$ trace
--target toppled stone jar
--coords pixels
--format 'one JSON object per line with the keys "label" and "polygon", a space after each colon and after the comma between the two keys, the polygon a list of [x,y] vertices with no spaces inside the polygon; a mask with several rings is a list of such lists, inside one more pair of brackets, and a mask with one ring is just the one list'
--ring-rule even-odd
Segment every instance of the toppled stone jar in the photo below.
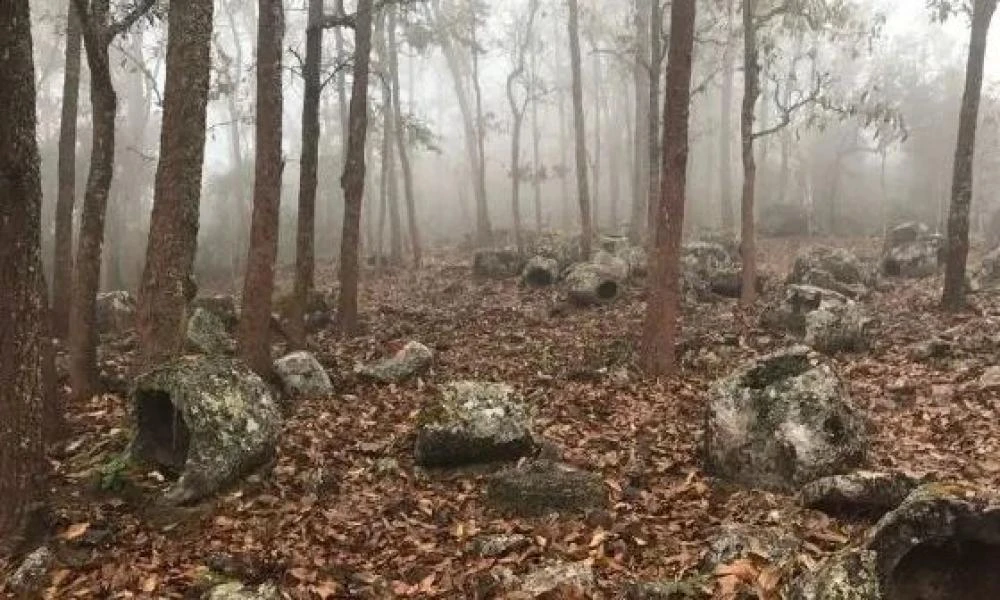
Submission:
{"label": "toppled stone jar", "polygon": [[130,447],[133,458],[150,463],[178,477],[163,499],[168,503],[181,504],[196,501],[239,479],[272,457],[281,428],[281,418],[278,406],[266,384],[243,361],[219,356],[188,356],[157,366],[137,378],[132,393],[135,435]]}

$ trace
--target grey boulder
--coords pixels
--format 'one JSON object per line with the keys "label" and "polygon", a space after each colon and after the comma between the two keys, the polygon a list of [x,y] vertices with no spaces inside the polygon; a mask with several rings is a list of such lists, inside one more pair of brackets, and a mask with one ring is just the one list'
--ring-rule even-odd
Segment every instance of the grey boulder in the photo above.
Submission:
{"label": "grey boulder", "polygon": [[273,365],[274,370],[281,382],[282,389],[286,396],[293,399],[300,399],[330,396],[334,392],[330,376],[312,353],[305,351],[295,351],[276,360]]}
{"label": "grey boulder", "polygon": [[550,286],[556,283],[559,277],[560,270],[559,263],[556,259],[543,256],[535,256],[527,262],[522,273],[522,282],[529,287],[543,287]]}
{"label": "grey boulder", "polygon": [[580,306],[608,304],[620,297],[629,268],[621,260],[607,264],[602,264],[594,262],[584,263],[579,263],[570,268],[564,278],[564,283],[570,303]]}
{"label": "grey boulder", "polygon": [[583,513],[589,510],[603,508],[607,503],[607,494],[601,475],[549,460],[532,460],[492,475],[487,481],[486,498],[490,505],[506,513],[525,517],[542,516],[552,513]]}
{"label": "grey boulder", "polygon": [[481,278],[502,279],[516,277],[522,272],[525,262],[523,257],[514,249],[480,249],[474,253],[472,267],[474,275]]}
{"label": "grey boulder", "polygon": [[818,510],[836,516],[870,516],[879,517],[900,505],[918,485],[917,480],[899,472],[882,472],[862,470],[844,474],[828,476],[806,484],[799,492],[799,501],[802,506]]}
{"label": "grey boulder", "polygon": [[925,225],[918,223],[905,223],[894,228],[887,233],[881,260],[881,270],[884,275],[905,278],[923,278],[937,273],[944,244],[943,236],[930,233]]}
{"label": "grey boulder", "polygon": [[193,310],[187,322],[186,335],[187,348],[191,351],[204,354],[225,354],[232,353],[235,349],[235,342],[229,334],[223,320],[214,313],[204,308],[198,307]]}
{"label": "grey boulder", "polygon": [[874,274],[860,261],[856,255],[846,249],[823,246],[812,246],[801,251],[797,254],[791,271],[785,282],[791,284],[804,284],[832,290],[851,298],[862,297],[874,283]]}
{"label": "grey boulder", "polygon": [[786,285],[784,297],[778,304],[765,310],[761,318],[762,325],[767,328],[791,334],[800,338],[808,345],[822,352],[830,354],[843,351],[854,351],[866,349],[874,323],[861,304],[837,292],[809,285]]}
{"label": "grey boulder", "polygon": [[100,333],[120,334],[134,328],[136,315],[136,300],[130,292],[123,290],[98,293],[96,300],[96,326]]}
{"label": "grey boulder", "polygon": [[391,357],[366,365],[359,366],[356,371],[360,376],[382,383],[398,383],[426,371],[433,361],[434,354],[431,349],[417,341],[410,341]]}

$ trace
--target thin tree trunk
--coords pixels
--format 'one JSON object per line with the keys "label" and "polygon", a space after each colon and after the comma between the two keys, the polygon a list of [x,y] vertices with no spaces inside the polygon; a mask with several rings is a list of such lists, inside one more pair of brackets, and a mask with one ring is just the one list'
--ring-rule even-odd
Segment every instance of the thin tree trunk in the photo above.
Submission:
{"label": "thin tree trunk", "polygon": [[[609,206],[608,217],[610,230],[616,235],[618,234],[619,218],[619,209],[621,190],[621,175],[623,158],[622,151],[622,136],[627,135],[629,127],[625,126],[625,131],[617,130],[621,125],[614,123],[610,112],[612,108],[610,102],[606,107],[609,111],[608,117],[610,142],[609,163]],[[624,113],[628,113],[627,108]]]}
{"label": "thin tree trunk", "polygon": [[602,88],[603,82],[600,55],[597,51],[597,44],[594,40],[592,68],[593,68],[594,110],[593,126],[594,132],[593,181],[593,192],[591,198],[591,206],[595,231],[599,232],[601,228],[601,188],[602,160],[603,154],[601,116],[603,100]]}
{"label": "thin tree trunk", "polygon": [[735,231],[732,191],[732,107],[734,87],[733,42],[734,2],[737,0],[727,0],[727,41],[723,56],[722,75],[722,85],[720,97],[720,126],[719,133],[720,205],[722,230],[725,235],[733,235]]}
{"label": "thin tree trunk", "polygon": [[742,271],[740,304],[749,307],[756,299],[756,265],[754,205],[756,174],[753,131],[755,105],[760,92],[758,80],[759,76],[758,51],[756,41],[755,14],[756,0],[743,0],[744,54],[744,93],[741,112],[741,142],[744,177],[743,182],[741,208],[741,250]]}
{"label": "thin tree trunk", "polygon": [[283,0],[259,0],[257,55],[257,84],[256,145],[253,209],[246,275],[244,279],[243,299],[240,326],[240,353],[249,366],[259,374],[270,375],[272,368],[270,333],[270,326],[275,264],[278,246],[279,209],[284,161],[282,155],[282,45],[284,30]]}
{"label": "thin tree trunk", "polygon": [[[662,9],[661,0],[650,0],[650,56],[649,71],[650,75],[649,100],[649,143],[648,180],[647,220],[651,228],[658,221],[655,214],[660,192],[660,121],[660,68],[663,59],[662,42]],[[651,230],[648,233],[651,240],[656,238],[656,232]]]}
{"label": "thin tree trunk", "polygon": [[960,114],[958,139],[955,155],[948,220],[947,255],[942,305],[945,309],[955,311],[965,306],[965,278],[969,246],[969,219],[973,190],[973,164],[977,123],[981,95],[986,47],[990,24],[997,5],[997,0],[974,0],[970,44],[966,73],[966,79]]}
{"label": "thin tree trunk", "polygon": [[0,138],[6,142],[0,156],[0,265],[0,353],[0,416],[0,499],[0,553],[15,551],[34,504],[45,490],[41,480],[45,472],[43,419],[48,405],[45,360],[48,317],[41,257],[41,203],[40,161],[37,141],[35,80],[28,0],[9,0],[0,4],[0,115]]}
{"label": "thin tree trunk", "polygon": [[533,41],[529,45],[530,52],[531,90],[532,90],[531,107],[532,151],[532,182],[534,201],[535,231],[540,233],[543,229],[542,212],[542,194],[541,190],[542,180],[540,176],[541,164],[540,150],[541,130],[539,124],[539,102],[538,55],[538,45]]}
{"label": "thin tree trunk", "polygon": [[630,218],[629,239],[634,244],[640,244],[646,228],[648,193],[649,188],[648,179],[650,172],[648,162],[650,155],[649,105],[650,97],[650,27],[647,9],[643,5],[647,0],[635,0],[635,26],[637,35],[633,74],[635,92],[634,119],[635,134],[634,138],[633,181],[633,195]]}
{"label": "thin tree trunk", "polygon": [[76,158],[77,126],[81,65],[81,34],[79,18],[71,0],[68,7],[64,76],[58,158],[58,195],[55,216],[55,230],[53,272],[53,334],[64,339],[68,331],[73,274],[73,217],[76,189]]}
{"label": "thin tree trunk", "polygon": [[404,189],[404,199],[407,212],[407,222],[414,268],[419,269],[422,263],[422,249],[416,207],[413,176],[407,144],[407,133],[405,129],[402,111],[399,69],[398,60],[399,50],[396,31],[396,9],[387,6],[388,14],[388,66],[391,83],[392,111],[394,116],[397,147],[403,179]]}
{"label": "thin tree trunk", "polygon": [[210,55],[212,36],[213,0],[172,0],[170,6],[163,116],[159,160],[155,182],[155,192],[145,264],[138,296],[136,323],[143,359],[148,364],[154,364],[183,351],[185,341],[187,304],[193,295],[193,269],[198,234],[200,201],[206,132],[205,127],[210,75]]}
{"label": "thin tree trunk", "polygon": [[678,336],[680,305],[680,255],[684,215],[688,154],[688,129],[696,0],[673,0],[672,6],[664,115],[662,182],[661,196],[655,211],[652,275],[644,332],[647,368],[651,375],[662,376],[672,374],[676,369],[675,344]]}
{"label": "thin tree trunk", "polygon": [[296,263],[294,289],[289,331],[292,345],[297,348],[303,348],[306,342],[305,317],[309,294],[314,287],[315,257],[316,204],[318,181],[318,164],[320,129],[319,111],[320,107],[322,48],[323,30],[321,24],[324,12],[324,0],[309,0],[306,36],[306,53],[303,71],[303,92],[301,149],[296,240]]}
{"label": "thin tree trunk", "polygon": [[483,109],[482,89],[480,80],[479,57],[479,50],[477,38],[477,23],[472,0],[469,1],[470,12],[471,59],[472,69],[471,75],[475,99],[477,152],[478,158],[476,177],[476,182],[478,191],[477,198],[477,235],[480,245],[492,243],[492,229],[487,198],[486,185],[486,164],[485,141],[486,133]]}
{"label": "thin tree trunk", "polygon": [[574,123],[577,187],[581,226],[581,253],[584,260],[590,259],[593,230],[588,184],[585,121],[583,102],[580,43],[579,38],[579,13],[578,0],[569,0],[569,22],[568,27],[572,77],[572,95],[574,114]]}
{"label": "thin tree trunk", "polygon": [[232,88],[227,95],[227,105],[230,121],[229,125],[230,153],[232,163],[234,195],[236,201],[235,208],[238,216],[236,225],[233,229],[232,267],[232,281],[236,282],[244,270],[247,247],[247,236],[249,231],[251,206],[244,180],[246,175],[242,150],[241,117],[237,102],[240,96],[243,67],[242,45],[232,5],[227,6],[227,15],[234,48],[234,55],[232,73]]}
{"label": "thin tree trunk", "polygon": [[372,0],[359,0],[355,28],[356,35],[352,90],[349,118],[349,134],[346,161],[341,183],[344,190],[345,202],[340,269],[339,326],[345,333],[352,333],[358,330],[358,303],[359,263],[358,246],[360,235],[360,222],[365,183],[365,154],[368,114],[368,103],[367,90],[368,86],[372,28]]}

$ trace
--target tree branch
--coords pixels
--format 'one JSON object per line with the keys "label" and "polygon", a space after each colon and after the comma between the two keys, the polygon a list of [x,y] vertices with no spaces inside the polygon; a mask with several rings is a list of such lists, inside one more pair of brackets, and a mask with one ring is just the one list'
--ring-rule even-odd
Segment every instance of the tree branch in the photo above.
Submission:
{"label": "tree branch", "polygon": [[140,2],[128,13],[121,19],[111,24],[108,29],[108,37],[109,41],[118,35],[125,32],[143,16],[155,5],[157,0],[140,0]]}

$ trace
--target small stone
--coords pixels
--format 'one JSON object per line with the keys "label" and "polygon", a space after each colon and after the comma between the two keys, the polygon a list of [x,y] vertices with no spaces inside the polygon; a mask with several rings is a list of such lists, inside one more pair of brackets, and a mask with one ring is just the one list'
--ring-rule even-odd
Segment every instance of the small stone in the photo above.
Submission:
{"label": "small stone", "polygon": [[602,477],[597,474],[575,468],[565,464],[542,460],[533,460],[493,475],[487,480],[486,499],[491,505],[505,512],[524,517],[542,516],[551,513],[584,513],[589,510],[604,508],[607,504],[607,494]]}
{"label": "small stone", "polygon": [[375,474],[381,476],[394,475],[398,473],[400,468],[399,462],[394,458],[380,458],[375,460],[372,469]]}
{"label": "small stone", "polygon": [[7,581],[7,585],[11,590],[27,596],[37,594],[47,583],[49,570],[55,561],[54,555],[46,545],[38,548],[26,556]]}
{"label": "small stone", "polygon": [[977,381],[977,386],[983,390],[1000,390],[1000,366],[991,366],[986,369]]}
{"label": "small stone", "polygon": [[479,536],[471,542],[471,548],[474,554],[482,558],[492,558],[501,557],[505,555],[523,550],[530,546],[531,542],[527,536],[519,534],[491,534]]}
{"label": "small stone", "polygon": [[707,572],[713,572],[717,566],[728,564],[740,559],[755,557],[763,558],[772,564],[781,564],[794,557],[803,544],[795,535],[782,529],[759,526],[729,523],[722,526],[719,532],[709,540],[709,549],[702,562],[702,569]]}
{"label": "small stone", "polygon": [[702,598],[704,594],[702,587],[695,582],[687,580],[675,581],[641,582],[632,584],[627,590],[627,600],[681,600]]}
{"label": "small stone", "polygon": [[410,341],[391,357],[382,360],[370,365],[359,366],[356,371],[361,376],[383,383],[398,383],[426,371],[430,366],[435,355],[431,349],[417,341]]}
{"label": "small stone", "polygon": [[239,582],[229,582],[214,587],[205,595],[206,600],[281,600],[281,595],[278,590],[273,584],[267,583],[262,584],[256,587],[249,586]]}
{"label": "small stone", "polygon": [[[595,576],[591,564],[584,562],[558,564],[531,572],[525,577],[520,587],[520,592],[527,594],[534,598],[554,592],[568,594],[586,594],[592,591],[595,584]],[[581,597],[581,596],[567,596],[565,597]]]}
{"label": "small stone", "polygon": [[812,482],[803,487],[799,494],[799,501],[804,507],[818,510],[836,516],[880,516],[900,505],[917,485],[917,481],[902,473],[894,472],[856,471],[851,473],[825,477]]}
{"label": "small stone", "polygon": [[327,397],[333,394],[333,385],[327,372],[312,353],[305,351],[296,351],[276,360],[273,366],[275,372],[281,380],[282,388],[286,396],[295,399]]}

